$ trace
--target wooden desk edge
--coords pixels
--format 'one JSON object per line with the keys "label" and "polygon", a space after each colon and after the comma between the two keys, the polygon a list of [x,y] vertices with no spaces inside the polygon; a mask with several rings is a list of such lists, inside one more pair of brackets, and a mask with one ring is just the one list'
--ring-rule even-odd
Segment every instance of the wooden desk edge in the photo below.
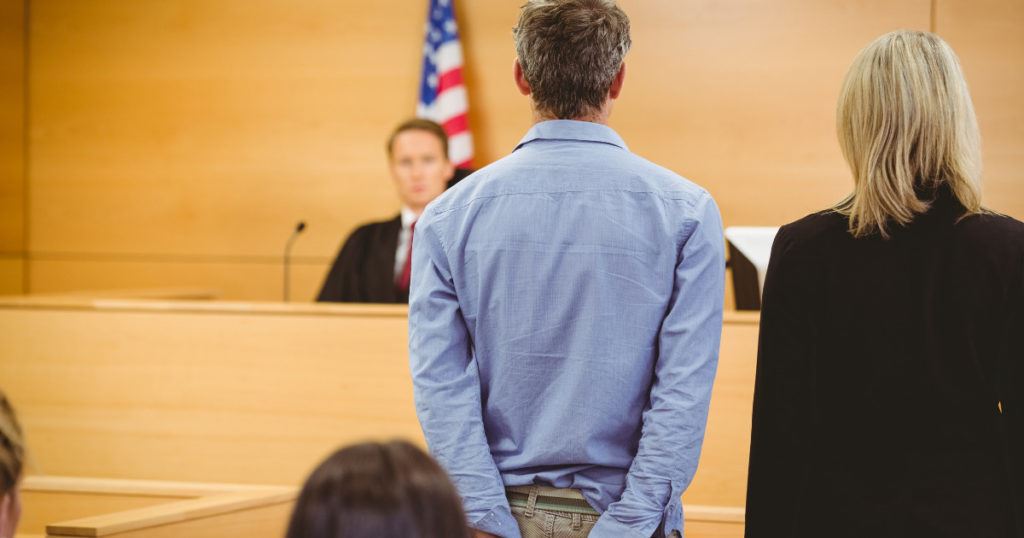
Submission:
{"label": "wooden desk edge", "polygon": [[[163,300],[107,298],[63,296],[11,296],[0,298],[0,310],[65,310],[133,312],[261,315],[286,316],[325,316],[399,318],[407,317],[409,308],[405,305],[377,304],[295,303],[187,300]],[[726,310],[723,314],[724,324],[759,324],[759,312],[736,311]]]}
{"label": "wooden desk edge", "polygon": [[201,497],[219,494],[234,493],[277,493],[294,489],[289,486],[257,485],[221,483],[178,482],[164,481],[40,475],[31,475],[24,478],[20,489],[30,492],[63,492],[160,497]]}
{"label": "wooden desk edge", "polygon": [[719,523],[739,523],[741,524],[745,522],[745,507],[739,507],[712,506],[702,505],[688,505],[684,504],[684,516],[687,521],[695,521]]}
{"label": "wooden desk edge", "polygon": [[0,298],[0,310],[60,310],[167,313],[219,314],[267,315],[278,316],[322,316],[400,318],[407,317],[408,307],[404,305],[366,304],[283,303],[263,302],[126,299],[107,298],[36,296],[14,296]]}

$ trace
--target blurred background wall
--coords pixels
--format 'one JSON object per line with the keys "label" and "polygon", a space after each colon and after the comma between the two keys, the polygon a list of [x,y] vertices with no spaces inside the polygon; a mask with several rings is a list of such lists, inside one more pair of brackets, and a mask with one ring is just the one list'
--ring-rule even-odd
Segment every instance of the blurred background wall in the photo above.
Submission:
{"label": "blurred background wall", "polygon": [[[341,241],[358,223],[393,216],[398,210],[382,145],[392,126],[414,113],[420,73],[426,1],[409,0],[1,0],[0,17],[0,293],[44,293],[86,289],[199,286],[217,289],[223,298],[273,300],[281,298],[281,251],[297,220],[310,225],[294,249],[293,298],[312,299]],[[634,151],[706,186],[719,201],[726,225],[780,225],[837,202],[851,183],[834,136],[834,108],[842,77],[857,51],[875,37],[896,28],[932,29],[948,40],[961,57],[980,118],[985,153],[987,205],[1024,219],[1024,1],[1008,0],[620,0],[633,22],[634,47],[627,59],[627,84],[611,121]],[[462,0],[457,2],[478,167],[506,155],[530,126],[529,102],[512,87],[512,30],[521,0]]]}

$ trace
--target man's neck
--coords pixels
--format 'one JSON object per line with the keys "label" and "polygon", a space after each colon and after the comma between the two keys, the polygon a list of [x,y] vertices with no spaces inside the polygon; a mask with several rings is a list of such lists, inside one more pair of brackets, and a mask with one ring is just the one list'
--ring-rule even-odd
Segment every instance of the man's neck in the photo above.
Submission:
{"label": "man's neck", "polygon": [[540,111],[534,108],[533,113],[533,120],[535,124],[541,122],[562,119],[570,119],[573,121],[580,121],[593,123],[607,126],[609,117],[611,112],[611,104],[607,104],[598,111],[593,113],[587,114],[572,118],[559,118],[545,112]]}

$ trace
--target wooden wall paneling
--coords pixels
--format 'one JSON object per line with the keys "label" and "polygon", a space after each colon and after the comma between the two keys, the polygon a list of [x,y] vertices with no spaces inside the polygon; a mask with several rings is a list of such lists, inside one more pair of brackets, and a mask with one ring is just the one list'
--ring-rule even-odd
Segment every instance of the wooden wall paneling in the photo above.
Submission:
{"label": "wooden wall paneling", "polygon": [[692,538],[742,538],[744,535],[744,528],[743,523],[709,522],[703,521],[686,521],[685,526],[686,536]]}
{"label": "wooden wall paneling", "polygon": [[24,258],[19,254],[0,254],[0,295],[17,295],[24,292],[23,284],[24,280]]}
{"label": "wooden wall paneling", "polygon": [[[387,217],[397,211],[381,145],[392,124],[413,111],[418,84],[423,13],[396,0],[374,3],[372,10],[354,1],[293,3],[276,0],[207,2],[175,0],[154,6],[120,0],[90,6],[69,0],[39,3],[32,15],[31,214],[33,254],[116,256],[277,256],[296,220],[305,219],[311,227],[296,246],[295,255],[329,260],[343,237],[359,222]],[[857,50],[877,35],[897,27],[928,27],[928,0],[822,2],[793,0],[769,4],[751,1],[727,5],[706,0],[622,1],[632,18],[635,47],[630,55],[627,88],[612,120],[632,149],[705,185],[719,200],[727,224],[780,224],[838,200],[848,189],[847,174],[834,139],[832,115],[840,78]],[[529,101],[516,92],[509,78],[514,52],[510,32],[518,14],[519,1],[459,2],[473,125],[480,166],[508,153],[530,125]],[[271,287],[260,298],[274,299]],[[47,275],[37,283],[50,288]]]}
{"label": "wooden wall paneling", "polygon": [[[120,258],[91,259],[87,257],[69,257],[68,259],[52,258],[33,259],[31,263],[34,281],[33,292],[47,294],[73,292],[81,290],[114,290],[181,287],[193,287],[214,290],[216,297],[240,300],[281,300],[283,291],[283,267],[281,262],[265,261],[253,262],[242,258],[238,260],[208,261],[145,259],[136,260]],[[312,302],[318,293],[329,268],[329,262],[307,262],[299,260],[291,264],[291,300],[295,302]]]}
{"label": "wooden wall paneling", "polygon": [[24,206],[25,190],[24,147],[25,55],[25,0],[7,0],[0,3],[0,295],[23,293],[24,272],[23,263],[25,249]]}
{"label": "wooden wall paneling", "polygon": [[781,2],[648,1],[625,0],[621,3],[633,16],[634,45],[627,61],[627,83],[612,119],[633,150],[705,186],[716,197],[727,225],[780,225],[836,203],[853,185],[835,139],[834,112],[842,78],[857,52],[872,39],[885,32],[904,27],[928,29],[930,4],[927,0],[818,2],[814,0],[788,0]]}
{"label": "wooden wall paneling", "polygon": [[957,51],[971,91],[982,134],[985,204],[996,210],[1024,220],[1024,31],[1024,2],[1009,0],[936,0],[936,31]]}
{"label": "wooden wall paneling", "polygon": [[310,227],[296,247],[295,255],[332,255],[341,237],[361,221],[395,215],[398,209],[386,167],[383,143],[392,126],[415,112],[424,13],[399,0],[372,3],[322,1],[296,3],[277,0],[178,0],[157,3],[121,0],[99,3],[59,0],[34,4],[31,23],[32,143],[32,251],[39,252],[223,255],[278,255],[297,220],[305,219]]}
{"label": "wooden wall paneling", "polygon": [[464,76],[470,99],[470,124],[474,138],[476,153],[475,166],[484,166],[509,154],[532,125],[530,100],[519,93],[513,82],[513,63],[516,57],[512,34],[522,2],[515,0],[493,0],[489,2],[456,1],[458,23],[465,50]]}

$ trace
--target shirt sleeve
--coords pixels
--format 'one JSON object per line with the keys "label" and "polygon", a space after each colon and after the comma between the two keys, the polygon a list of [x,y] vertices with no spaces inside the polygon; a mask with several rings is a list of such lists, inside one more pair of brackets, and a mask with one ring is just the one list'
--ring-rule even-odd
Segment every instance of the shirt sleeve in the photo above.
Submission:
{"label": "shirt sleeve", "polygon": [[758,355],[756,372],[746,511],[747,536],[775,536],[789,534],[795,521],[800,495],[806,475],[806,447],[808,426],[813,405],[811,391],[812,366],[811,361],[813,329],[810,325],[815,310],[810,300],[815,276],[814,264],[800,258],[795,252],[787,228],[783,227],[774,241],[763,294]]}
{"label": "shirt sleeve", "polygon": [[[694,216],[686,223],[685,238],[675,271],[673,293],[659,336],[659,352],[648,406],[643,415],[642,433],[636,455],[626,477],[626,487],[620,500],[611,504],[590,533],[593,538],[650,537],[661,523],[682,515],[672,513],[676,504],[672,500],[679,497],[691,481],[696,470],[704,435],[712,386],[716,372],[721,334],[724,285],[724,238],[718,207],[706,192],[694,207]],[[676,530],[666,525],[666,533]]]}
{"label": "shirt sleeve", "polygon": [[491,455],[482,420],[481,385],[472,343],[459,303],[446,255],[428,210],[418,221],[413,247],[409,325],[410,361],[416,409],[430,452],[448,472],[462,497],[470,526],[505,538],[521,538],[518,526],[511,513],[500,474]]}

